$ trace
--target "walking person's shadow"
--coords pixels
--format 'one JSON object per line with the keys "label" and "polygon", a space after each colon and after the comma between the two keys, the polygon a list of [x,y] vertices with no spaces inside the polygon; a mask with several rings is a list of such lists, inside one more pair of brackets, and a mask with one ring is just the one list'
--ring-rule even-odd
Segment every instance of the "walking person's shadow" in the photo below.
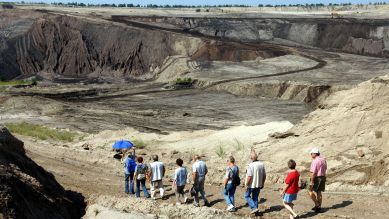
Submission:
{"label": "walking person's shadow", "polygon": [[330,210],[335,209],[343,208],[348,206],[352,204],[353,202],[349,200],[345,201],[342,201],[344,202],[337,204],[332,205],[334,206],[322,208],[320,213],[314,212],[307,212],[304,214],[299,216],[298,218],[309,218],[317,215],[321,213],[324,213]]}

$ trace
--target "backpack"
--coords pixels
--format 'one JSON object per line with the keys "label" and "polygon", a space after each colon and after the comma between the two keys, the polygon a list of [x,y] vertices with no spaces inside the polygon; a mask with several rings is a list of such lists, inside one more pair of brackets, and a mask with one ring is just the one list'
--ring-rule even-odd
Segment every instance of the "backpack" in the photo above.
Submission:
{"label": "backpack", "polygon": [[147,168],[148,167],[144,164],[139,164],[141,165],[137,165],[137,170],[136,175],[137,173],[137,178],[138,180],[142,180],[146,178]]}
{"label": "backpack", "polygon": [[131,158],[130,157],[127,161],[126,165],[127,171],[131,173],[131,172],[135,172],[136,164],[135,160]]}
{"label": "backpack", "polygon": [[236,187],[240,185],[241,184],[241,180],[238,174],[237,176],[232,169],[231,167],[230,170],[232,173],[232,184]]}

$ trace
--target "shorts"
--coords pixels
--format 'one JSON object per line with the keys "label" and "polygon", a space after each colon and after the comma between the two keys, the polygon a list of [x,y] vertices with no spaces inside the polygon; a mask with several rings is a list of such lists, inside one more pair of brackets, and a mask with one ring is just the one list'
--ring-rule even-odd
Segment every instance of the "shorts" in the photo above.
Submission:
{"label": "shorts", "polygon": [[291,194],[285,193],[283,197],[283,201],[287,203],[291,203],[295,200],[297,199],[297,193],[295,194]]}
{"label": "shorts", "polygon": [[159,181],[152,181],[151,184],[151,190],[154,190],[158,189],[163,188],[163,184],[162,180],[157,180]]}
{"label": "shorts", "polygon": [[324,176],[319,176],[315,177],[313,186],[312,191],[316,192],[321,191],[319,192],[323,192],[325,191],[325,187],[326,177]]}

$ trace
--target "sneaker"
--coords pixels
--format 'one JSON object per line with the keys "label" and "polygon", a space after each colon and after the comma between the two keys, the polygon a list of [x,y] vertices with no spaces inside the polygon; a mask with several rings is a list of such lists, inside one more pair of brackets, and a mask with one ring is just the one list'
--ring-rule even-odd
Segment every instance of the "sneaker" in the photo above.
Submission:
{"label": "sneaker", "polygon": [[234,207],[228,210],[230,212],[235,212],[236,210],[236,208]]}
{"label": "sneaker", "polygon": [[196,203],[192,204],[196,207],[200,207],[198,203]]}
{"label": "sneaker", "polygon": [[258,211],[258,209],[255,209],[251,211],[251,214],[256,214]]}
{"label": "sneaker", "polygon": [[229,211],[235,207],[233,205],[229,205],[226,210]]}
{"label": "sneaker", "polygon": [[181,205],[181,203],[180,202],[176,202],[176,205]]}
{"label": "sneaker", "polygon": [[184,199],[184,203],[187,203],[188,199],[188,197],[185,197]]}

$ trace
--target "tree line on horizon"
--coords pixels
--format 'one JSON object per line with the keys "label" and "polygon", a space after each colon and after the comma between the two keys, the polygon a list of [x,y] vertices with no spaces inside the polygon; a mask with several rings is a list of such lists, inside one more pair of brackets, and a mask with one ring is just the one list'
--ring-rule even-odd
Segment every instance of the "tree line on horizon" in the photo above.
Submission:
{"label": "tree line on horizon", "polygon": [[[209,5],[174,5],[164,4],[166,5],[148,4],[144,5],[138,4],[126,3],[114,4],[115,3],[109,4],[106,3],[102,4],[96,4],[73,2],[64,3],[60,2],[52,2],[51,5],[73,7],[108,7],[131,8],[214,8],[243,7],[241,8],[248,7],[276,7],[274,8],[283,7],[304,7],[308,8],[317,7],[315,8],[322,7],[350,6],[353,5],[351,2],[347,3],[328,3],[327,5],[323,3],[308,4],[278,4],[274,5],[270,4],[259,4],[255,6],[240,4],[231,4]],[[49,4],[42,2],[28,2],[22,1],[20,2],[0,2],[0,3],[5,4],[5,3],[10,4]],[[380,2],[371,2],[367,5],[384,5],[388,4],[384,1]],[[368,4],[353,4],[359,7],[364,6]]]}

